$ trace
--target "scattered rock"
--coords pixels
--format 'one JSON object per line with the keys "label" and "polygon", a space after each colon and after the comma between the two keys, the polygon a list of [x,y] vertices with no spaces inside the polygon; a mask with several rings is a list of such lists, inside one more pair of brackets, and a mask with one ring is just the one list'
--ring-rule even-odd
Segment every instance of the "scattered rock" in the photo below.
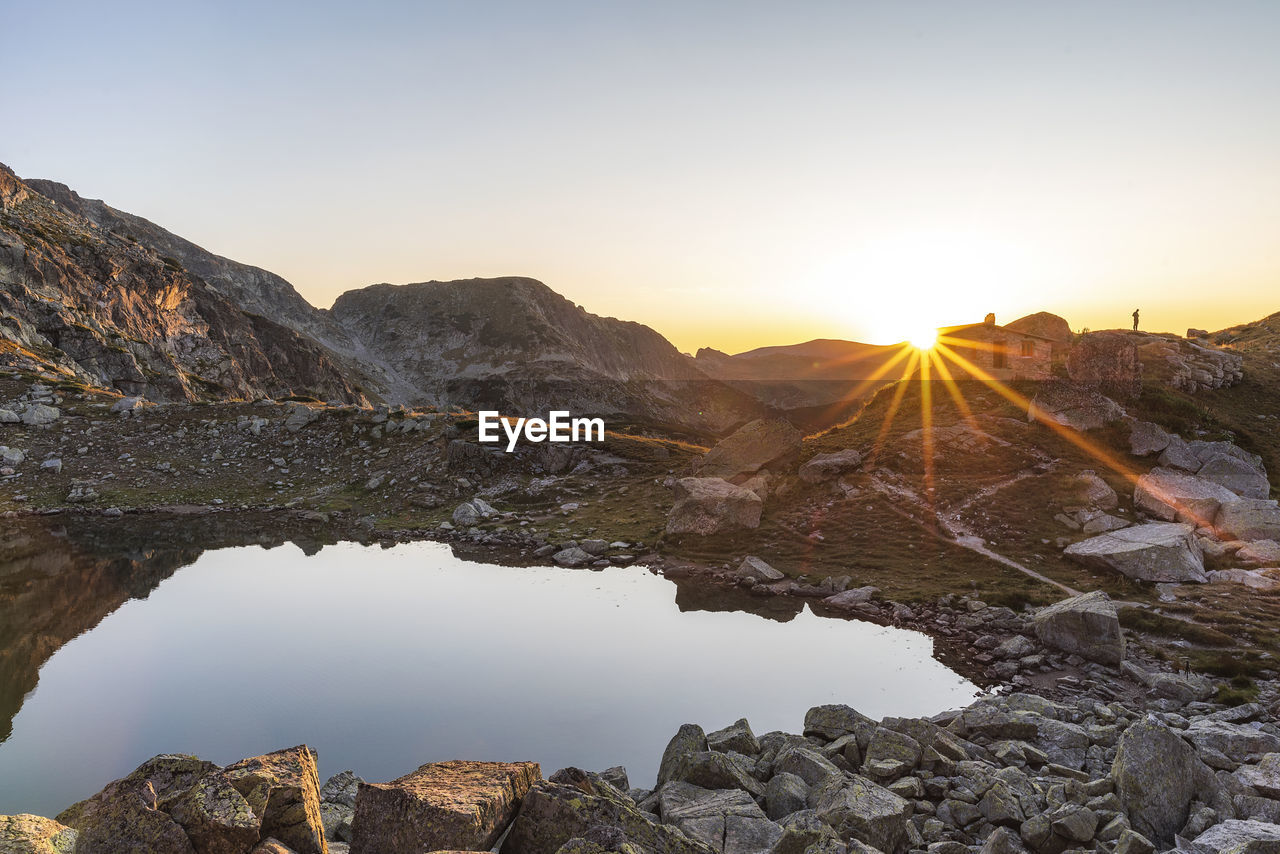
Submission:
{"label": "scattered rock", "polygon": [[862,456],[856,449],[849,448],[836,452],[816,455],[800,466],[798,474],[803,481],[814,484],[840,477],[861,467],[863,461]]}
{"label": "scattered rock", "polygon": [[780,580],[786,577],[785,574],[773,567],[763,560],[755,556],[747,556],[742,561],[737,571],[738,576],[764,582],[770,582]]}

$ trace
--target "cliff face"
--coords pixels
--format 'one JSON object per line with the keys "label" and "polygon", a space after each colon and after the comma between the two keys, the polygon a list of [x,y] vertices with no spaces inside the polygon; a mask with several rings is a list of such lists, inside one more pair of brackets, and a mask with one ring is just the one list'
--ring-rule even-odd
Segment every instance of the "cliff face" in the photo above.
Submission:
{"label": "cliff face", "polygon": [[278,322],[244,309],[213,288],[180,261],[115,230],[120,224],[104,217],[102,226],[76,211],[87,206],[64,187],[57,193],[72,205],[67,207],[44,195],[0,165],[0,358],[10,362],[41,365],[88,382],[159,401],[305,395],[352,402],[363,396],[319,343]]}
{"label": "cliff face", "polygon": [[658,333],[643,325],[590,314],[535,280],[524,277],[394,285],[380,284],[341,295],[330,313],[362,350],[391,369],[403,385],[398,391],[409,403],[498,409],[528,415],[554,408],[720,432],[761,412],[759,403],[707,377]]}

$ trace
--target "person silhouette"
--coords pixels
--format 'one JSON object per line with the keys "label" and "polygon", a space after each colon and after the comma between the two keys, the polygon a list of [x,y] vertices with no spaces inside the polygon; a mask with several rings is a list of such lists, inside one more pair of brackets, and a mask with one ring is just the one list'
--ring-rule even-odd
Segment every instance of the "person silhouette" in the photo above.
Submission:
{"label": "person silhouette", "polygon": [[1133,322],[1133,330],[1137,332],[1139,325],[1139,310],[1136,308],[1132,314]]}

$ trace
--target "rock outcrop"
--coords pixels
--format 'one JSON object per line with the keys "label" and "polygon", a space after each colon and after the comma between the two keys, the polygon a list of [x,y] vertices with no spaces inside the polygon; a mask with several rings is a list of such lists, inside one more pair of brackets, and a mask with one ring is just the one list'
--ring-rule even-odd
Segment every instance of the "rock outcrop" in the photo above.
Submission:
{"label": "rock outcrop", "polygon": [[[301,395],[355,402],[364,399],[321,344],[261,314],[247,312],[178,262],[124,234],[101,226],[27,186],[0,221],[0,358],[38,365],[66,377],[159,401]],[[20,182],[1,166],[8,183]]]}

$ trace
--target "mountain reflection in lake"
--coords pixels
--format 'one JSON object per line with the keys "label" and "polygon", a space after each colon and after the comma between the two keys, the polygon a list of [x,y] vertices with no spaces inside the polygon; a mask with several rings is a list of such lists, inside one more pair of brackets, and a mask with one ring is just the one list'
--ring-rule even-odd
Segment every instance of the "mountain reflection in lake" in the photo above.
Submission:
{"label": "mountain reflection in lake", "polygon": [[624,763],[635,785],[651,785],[665,741],[686,721],[717,729],[745,715],[757,732],[800,729],[807,707],[843,701],[874,717],[931,713],[968,702],[976,687],[933,659],[931,640],[919,633],[815,616],[806,609],[786,622],[739,611],[683,611],[677,607],[674,584],[639,568],[586,571],[463,562],[443,544],[414,543],[382,548],[343,542],[309,555],[292,543],[269,549],[251,546],[93,557],[68,545],[60,562],[46,550],[0,563],[0,632],[0,668],[6,717],[21,705],[0,751],[0,813],[30,812],[51,815],[160,752],[190,752],[221,763],[304,742],[319,751],[321,778],[348,767],[370,780],[391,779],[427,761],[456,758],[541,761],[546,774],[569,763],[593,769]]}

